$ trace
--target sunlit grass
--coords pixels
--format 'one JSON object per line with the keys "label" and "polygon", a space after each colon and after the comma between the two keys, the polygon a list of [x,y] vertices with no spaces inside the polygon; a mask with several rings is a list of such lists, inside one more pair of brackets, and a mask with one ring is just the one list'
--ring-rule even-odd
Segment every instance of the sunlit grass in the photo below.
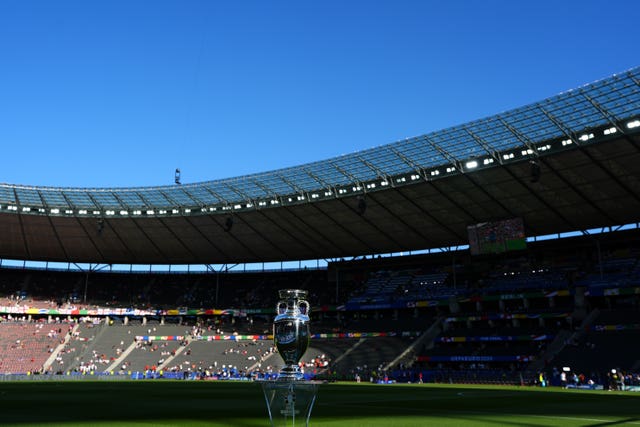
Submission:
{"label": "sunlit grass", "polygon": [[[632,393],[565,390],[521,387],[463,386],[425,384],[401,385],[347,384],[338,383],[321,385],[310,425],[315,426],[403,426],[557,426],[640,425],[640,395]],[[269,426],[262,390],[257,384],[236,382],[151,380],[147,381],[66,381],[62,382],[44,381],[0,382],[0,425],[7,426],[221,426]]]}

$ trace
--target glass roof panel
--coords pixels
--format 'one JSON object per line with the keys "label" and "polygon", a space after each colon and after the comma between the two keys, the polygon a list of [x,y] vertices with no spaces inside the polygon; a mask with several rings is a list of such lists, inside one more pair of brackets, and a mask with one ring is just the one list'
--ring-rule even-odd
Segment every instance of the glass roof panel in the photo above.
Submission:
{"label": "glass roof panel", "polygon": [[242,201],[243,197],[235,191],[232,187],[227,184],[230,180],[221,181],[213,182],[207,187],[213,192],[224,200],[224,202],[230,203],[240,201]]}
{"label": "glass roof panel", "polygon": [[89,192],[89,193],[96,203],[100,206],[105,209],[123,209],[127,207],[122,205],[114,196],[112,190],[93,190]]}
{"label": "glass roof panel", "polygon": [[18,199],[19,203],[24,206],[38,207],[43,206],[42,200],[37,190],[32,188],[16,188],[16,192]]}
{"label": "glass roof panel", "polygon": [[457,127],[430,134],[429,138],[434,144],[446,152],[455,159],[460,160],[487,154],[487,151],[466,131],[461,127]]}
{"label": "glass roof panel", "polygon": [[133,191],[119,191],[113,193],[121,202],[124,205],[128,208],[143,208],[147,207],[147,203],[141,198],[137,192]]}
{"label": "glass roof panel", "polygon": [[431,134],[423,136],[409,139],[401,142],[402,150],[397,150],[402,153],[413,166],[420,168],[427,168],[441,165],[449,163],[448,159],[444,155],[434,148],[428,140]]}
{"label": "glass roof panel", "polygon": [[387,146],[383,146],[373,150],[368,150],[360,153],[359,157],[363,160],[370,163],[374,167],[381,172],[382,175],[396,175],[407,171],[411,169],[407,163]]}
{"label": "glass roof panel", "polygon": [[299,168],[291,168],[286,170],[280,171],[281,178],[289,182],[293,185],[295,185],[296,193],[298,188],[304,191],[313,191],[321,189],[325,187],[325,185],[314,178],[303,168],[301,167]]}
{"label": "glass roof panel", "polygon": [[305,167],[311,174],[324,182],[326,182],[330,185],[343,185],[351,183],[351,179],[344,174],[334,166],[326,162],[318,162],[310,164]]}
{"label": "glass roof panel", "polygon": [[0,203],[15,203],[15,195],[13,187],[4,186],[0,185]]}
{"label": "glass roof panel", "polygon": [[341,169],[344,173],[353,178],[353,180],[360,182],[370,180],[375,178],[379,175],[375,171],[360,160],[352,155],[350,156],[344,156],[334,159],[332,162],[336,167]]}
{"label": "glass roof panel", "polygon": [[148,189],[144,189],[139,191],[139,195],[146,201],[150,208],[170,208],[176,205],[166,197],[159,189],[155,188],[150,188]]}
{"label": "glass roof panel", "polygon": [[47,207],[66,208],[70,207],[60,191],[53,189],[48,188],[41,190],[41,196],[45,203]]}
{"label": "glass roof panel", "polygon": [[269,194],[265,190],[256,185],[257,184],[246,177],[242,177],[242,178],[231,181],[232,180],[227,181],[227,185],[229,185],[238,193],[242,200],[245,200],[263,197],[267,196]]}
{"label": "glass roof panel", "polygon": [[251,177],[252,182],[259,187],[264,187],[262,190],[265,196],[259,196],[257,197],[272,196],[282,194],[292,194],[298,192],[295,187],[284,181],[282,175],[278,172],[271,174],[265,174],[258,176]]}
{"label": "glass roof panel", "polygon": [[87,193],[83,191],[72,191],[62,191],[62,193],[73,207],[77,208],[96,209],[97,207],[89,197]]}
{"label": "glass roof panel", "polygon": [[173,186],[171,187],[164,187],[162,190],[166,197],[170,198],[177,206],[194,206],[201,205],[197,201],[193,199],[179,186]]}
{"label": "glass roof panel", "polygon": [[195,199],[202,205],[209,205],[216,204],[221,202],[221,200],[210,192],[203,186],[197,185],[192,186],[183,187],[185,191],[189,194],[191,198]]}

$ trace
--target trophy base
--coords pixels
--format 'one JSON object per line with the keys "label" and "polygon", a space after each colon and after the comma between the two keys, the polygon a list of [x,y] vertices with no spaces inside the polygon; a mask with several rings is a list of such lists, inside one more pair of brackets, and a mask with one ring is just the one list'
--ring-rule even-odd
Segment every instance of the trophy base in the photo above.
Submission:
{"label": "trophy base", "polygon": [[297,365],[287,365],[282,368],[278,374],[277,381],[300,381],[304,380],[304,375],[301,370]]}
{"label": "trophy base", "polygon": [[292,380],[285,377],[280,377],[276,380],[266,381],[260,381],[266,401],[270,421],[272,427],[279,427],[308,426],[311,412],[317,396],[318,387],[320,383],[312,381]]}

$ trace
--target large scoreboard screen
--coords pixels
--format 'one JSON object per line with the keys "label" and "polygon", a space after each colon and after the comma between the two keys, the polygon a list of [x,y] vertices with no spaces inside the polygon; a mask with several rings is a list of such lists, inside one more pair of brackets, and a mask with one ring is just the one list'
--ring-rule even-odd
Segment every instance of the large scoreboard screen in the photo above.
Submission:
{"label": "large scoreboard screen", "polygon": [[515,250],[521,250],[526,248],[526,238],[524,232],[524,226],[522,218],[515,218],[498,221],[488,222],[467,226],[471,255],[492,254]]}

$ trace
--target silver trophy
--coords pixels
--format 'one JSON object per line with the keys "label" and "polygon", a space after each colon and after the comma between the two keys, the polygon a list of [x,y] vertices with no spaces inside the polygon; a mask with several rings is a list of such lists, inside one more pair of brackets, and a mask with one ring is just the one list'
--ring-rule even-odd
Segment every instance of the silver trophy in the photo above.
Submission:
{"label": "silver trophy", "polygon": [[309,329],[309,303],[306,301],[307,291],[294,289],[279,290],[280,300],[276,307],[277,315],[274,321],[273,328],[274,343],[281,357],[282,357],[286,365],[280,370],[279,379],[287,381],[292,379],[299,380],[303,378],[303,374],[300,369],[299,362],[308,348],[310,336]]}
{"label": "silver trophy", "polygon": [[274,320],[273,329],[274,343],[285,364],[280,371],[277,379],[272,381],[263,381],[262,386],[267,405],[271,426],[295,426],[297,421],[302,425],[308,426],[311,411],[317,395],[318,383],[311,381],[305,381],[299,363],[308,347],[310,338],[309,325],[309,317],[310,307],[306,299],[307,291],[295,289],[279,290],[280,300],[276,307],[277,316]]}

